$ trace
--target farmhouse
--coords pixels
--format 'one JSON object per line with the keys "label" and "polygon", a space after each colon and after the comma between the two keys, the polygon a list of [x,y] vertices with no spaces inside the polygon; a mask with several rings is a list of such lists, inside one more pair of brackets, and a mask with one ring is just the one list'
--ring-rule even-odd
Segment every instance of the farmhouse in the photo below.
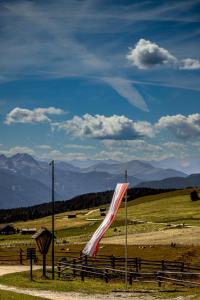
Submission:
{"label": "farmhouse", "polygon": [[21,229],[21,234],[25,235],[28,234],[35,234],[37,230],[36,228],[25,228]]}
{"label": "farmhouse", "polygon": [[68,219],[75,218],[76,218],[76,214],[70,214],[69,216],[68,214]]}
{"label": "farmhouse", "polygon": [[7,235],[14,234],[16,233],[16,229],[10,224],[0,224],[0,234],[3,235]]}

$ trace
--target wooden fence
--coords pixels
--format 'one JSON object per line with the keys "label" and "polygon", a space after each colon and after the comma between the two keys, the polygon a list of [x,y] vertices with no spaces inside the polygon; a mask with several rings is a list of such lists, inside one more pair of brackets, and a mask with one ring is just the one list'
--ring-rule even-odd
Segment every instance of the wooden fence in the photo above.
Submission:
{"label": "wooden fence", "polygon": [[[131,284],[136,281],[149,282],[157,282],[160,287],[162,282],[168,282],[185,285],[200,285],[200,264],[193,264],[176,261],[168,261],[164,260],[160,261],[146,260],[137,257],[128,259],[128,269],[127,273],[129,284]],[[63,258],[57,264],[59,278],[66,278],[79,276],[83,282],[87,278],[100,278],[107,282],[114,280],[124,280],[125,276],[125,261],[123,257],[105,256],[100,256],[93,258],[85,256],[85,257]]]}
{"label": "wooden fence", "polygon": [[[56,249],[55,256],[55,261],[57,264],[57,270],[58,278],[66,278],[79,276],[83,281],[87,278],[100,278],[107,282],[114,280],[124,280],[125,276],[125,262],[124,257],[106,256],[102,256],[100,255],[94,258],[93,257],[81,256],[80,252],[67,251],[64,249]],[[127,272],[129,284],[140,281],[145,282],[156,282],[160,285],[164,282],[169,282],[182,285],[187,285],[191,286],[196,285],[200,285],[200,263],[192,263],[180,261],[156,260],[147,260],[136,257],[134,258],[128,258],[128,272]],[[5,248],[7,249],[0,248],[0,264],[28,264],[29,262],[26,256],[26,248]],[[35,264],[42,265],[42,257],[37,250]],[[51,252],[47,256],[47,265],[51,265]]]}

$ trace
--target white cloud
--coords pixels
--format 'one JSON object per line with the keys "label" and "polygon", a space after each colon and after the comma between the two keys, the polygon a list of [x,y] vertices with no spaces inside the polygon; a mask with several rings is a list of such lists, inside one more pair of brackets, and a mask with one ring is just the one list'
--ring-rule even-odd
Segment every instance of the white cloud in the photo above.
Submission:
{"label": "white cloud", "polygon": [[[126,146],[133,144],[132,145],[139,149],[143,147],[148,151],[154,150],[156,151],[160,150],[155,144],[146,144],[141,140],[145,138],[160,138],[167,129],[176,138],[190,140],[195,137],[200,137],[200,114],[197,113],[186,116],[179,114],[178,115],[166,116],[161,117],[156,123],[152,124],[146,121],[135,121],[126,117],[126,116],[113,115],[109,117],[102,115],[94,115],[86,114],[81,117],[79,116],[75,116],[71,119],[63,122],[51,123],[52,129],[64,130],[69,135],[76,138],[90,138],[102,140],[130,141],[123,144]],[[108,145],[112,141],[107,141],[104,145]],[[73,147],[80,147],[76,143]],[[175,147],[179,145],[173,144],[170,145]]]}
{"label": "white cloud", "polygon": [[89,114],[86,114],[82,117],[76,116],[72,119],[64,122],[58,123],[52,125],[58,129],[65,130],[67,134],[69,134],[75,137],[79,137],[83,138],[86,137],[98,139],[107,139],[126,140],[137,139],[143,137],[151,137],[153,134],[153,130],[151,124],[147,122],[143,121],[138,121],[136,122],[124,116],[119,116],[115,115],[108,117],[101,115],[97,115],[93,116]]}
{"label": "white cloud", "polygon": [[130,50],[127,56],[126,57],[133,65],[140,69],[147,69],[152,68],[158,66],[163,66],[163,65],[174,68],[189,70],[195,70],[200,69],[200,60],[195,59],[191,58],[187,58],[180,60],[173,55],[166,49],[161,47],[157,44],[148,40],[142,39],[140,39],[136,44],[134,48],[130,48]]}
{"label": "white cloud", "polygon": [[18,153],[26,153],[32,155],[36,154],[34,153],[36,152],[32,149],[28,147],[20,146],[16,146],[12,148],[11,148],[7,150],[8,149],[4,150],[0,150],[0,153],[5,155],[10,156],[14,155]]}
{"label": "white cloud", "polygon": [[87,145],[73,144],[68,144],[64,145],[65,148],[78,149],[94,149],[97,148],[91,145]]}
{"label": "white cloud", "polygon": [[24,108],[17,107],[15,108],[7,114],[5,121],[5,124],[9,125],[15,123],[47,123],[51,121],[47,116],[48,115],[59,115],[64,114],[64,111],[61,109],[53,107],[43,108],[36,108],[32,110]]}
{"label": "white cloud", "polygon": [[200,60],[189,58],[187,58],[180,61],[180,69],[191,70],[200,69]]}
{"label": "white cloud", "polygon": [[159,151],[163,151],[162,147],[158,145],[154,144],[147,143],[146,141],[142,140],[125,140],[121,141],[111,140],[105,140],[101,142],[107,147],[113,149],[119,148],[129,150],[132,152],[145,152],[149,153]]}
{"label": "white cloud", "polygon": [[196,137],[200,137],[200,114],[196,113],[191,115],[185,116],[180,114],[171,116],[165,116],[161,117],[157,123],[155,124],[155,128],[159,130],[160,131],[164,129],[167,129],[178,138],[185,139],[190,139]]}
{"label": "white cloud", "polygon": [[142,39],[140,39],[137,43],[134,48],[132,48],[127,56],[127,59],[134,65],[140,69],[146,69],[157,66],[162,65],[174,65],[177,61],[175,57],[167,50],[148,40]]}
{"label": "white cloud", "polygon": [[51,146],[43,144],[41,145],[37,145],[38,150],[39,149],[46,150],[51,150],[52,149]]}
{"label": "white cloud", "polygon": [[86,154],[79,152],[73,152],[69,153],[67,152],[63,152],[59,150],[55,149],[52,149],[50,152],[39,155],[40,159],[51,159],[64,161],[68,161],[76,159],[79,160],[83,160],[88,159],[88,156]]}
{"label": "white cloud", "polygon": [[174,151],[181,151],[181,152],[187,148],[186,144],[170,141],[166,141],[168,142],[163,143],[163,147],[168,149],[168,150],[172,151],[176,150]]}

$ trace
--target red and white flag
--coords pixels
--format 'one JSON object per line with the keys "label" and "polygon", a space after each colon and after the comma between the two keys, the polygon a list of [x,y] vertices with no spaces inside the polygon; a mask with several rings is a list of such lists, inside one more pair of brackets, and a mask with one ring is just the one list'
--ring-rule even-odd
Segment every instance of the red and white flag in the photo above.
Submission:
{"label": "red and white flag", "polygon": [[97,252],[99,248],[99,244],[103,236],[107,230],[113,222],[115,218],[121,203],[126,192],[128,188],[129,183],[118,183],[116,187],[108,212],[104,220],[103,221],[94,233],[90,240],[86,245],[82,252],[83,254],[91,256],[96,256]]}

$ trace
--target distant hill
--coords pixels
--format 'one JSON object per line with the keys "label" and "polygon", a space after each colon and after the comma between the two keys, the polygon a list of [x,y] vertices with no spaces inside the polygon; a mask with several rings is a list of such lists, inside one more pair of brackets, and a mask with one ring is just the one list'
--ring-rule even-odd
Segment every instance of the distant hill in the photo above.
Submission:
{"label": "distant hill", "polygon": [[[25,154],[19,154],[7,159],[5,156],[0,156],[0,190],[1,194],[0,201],[0,208],[11,208],[25,206],[30,206],[36,204],[47,202],[51,200],[51,169],[48,163],[37,161],[29,155]],[[69,199],[75,196],[90,192],[97,192],[114,189],[116,183],[124,180],[123,176],[116,174],[111,174],[104,172],[92,172],[84,173],[78,172],[79,169],[67,163],[56,163],[55,172],[55,186],[56,190],[55,199],[58,200]],[[130,186],[134,186],[141,181],[130,175],[129,180]]]}
{"label": "distant hill", "polygon": [[[24,176],[17,174],[11,172],[6,170],[0,170],[0,208],[7,208],[27,206],[32,203],[37,204],[44,202],[49,201],[51,193],[51,189],[39,181],[35,179],[30,179]],[[57,199],[59,196],[56,192]]]}
{"label": "distant hill", "polygon": [[184,178],[182,177],[177,177],[169,178],[158,181],[153,181],[143,182],[137,185],[137,187],[141,187],[158,188],[162,189],[162,188],[166,189],[164,188],[180,189],[190,187],[199,187],[200,185],[200,174],[193,174]]}
{"label": "distant hill", "polygon": [[[171,169],[163,169],[154,167],[150,164],[135,160],[124,163],[108,160],[100,162],[93,161],[93,165],[86,168],[80,167],[67,162],[55,161],[55,187],[56,191],[55,200],[69,199],[75,196],[91,192],[99,192],[107,190],[112,190],[118,182],[124,182],[124,171],[128,169],[128,180],[131,187],[135,186],[141,182],[149,180],[158,180],[170,177],[183,177],[187,174]],[[24,206],[28,206],[45,202],[51,200],[51,168],[48,162],[38,160],[28,154],[24,153],[20,154],[19,153],[11,157],[7,157],[4,155],[0,155],[0,183],[1,181],[0,190],[1,195],[0,200],[0,208],[8,208]]]}
{"label": "distant hill", "polygon": [[132,160],[132,161],[121,163],[112,163],[108,164],[104,162],[100,162],[82,170],[82,171],[87,172],[95,171],[98,172],[105,172],[105,171],[111,174],[124,174],[125,170],[127,170],[129,176],[134,176],[143,181],[149,180],[150,177],[153,180],[159,180],[170,177],[184,177],[188,175],[184,173],[183,172],[171,169],[165,169],[153,167],[150,163],[143,162],[136,160]]}
{"label": "distant hill", "polygon": [[[92,193],[86,194],[78,196],[66,201],[55,201],[55,212],[56,214],[68,211],[86,209],[95,207],[100,205],[104,205],[110,202],[114,191],[104,191],[106,192]],[[52,206],[51,202],[49,203],[45,203],[29,207],[24,207],[9,209],[0,209],[0,217],[1,223],[6,223],[18,221],[22,221],[31,220],[48,216],[52,214]],[[155,195],[170,191],[169,189],[163,190],[165,189],[138,188],[130,189],[128,191],[128,201],[136,199],[144,196],[151,195]]]}

